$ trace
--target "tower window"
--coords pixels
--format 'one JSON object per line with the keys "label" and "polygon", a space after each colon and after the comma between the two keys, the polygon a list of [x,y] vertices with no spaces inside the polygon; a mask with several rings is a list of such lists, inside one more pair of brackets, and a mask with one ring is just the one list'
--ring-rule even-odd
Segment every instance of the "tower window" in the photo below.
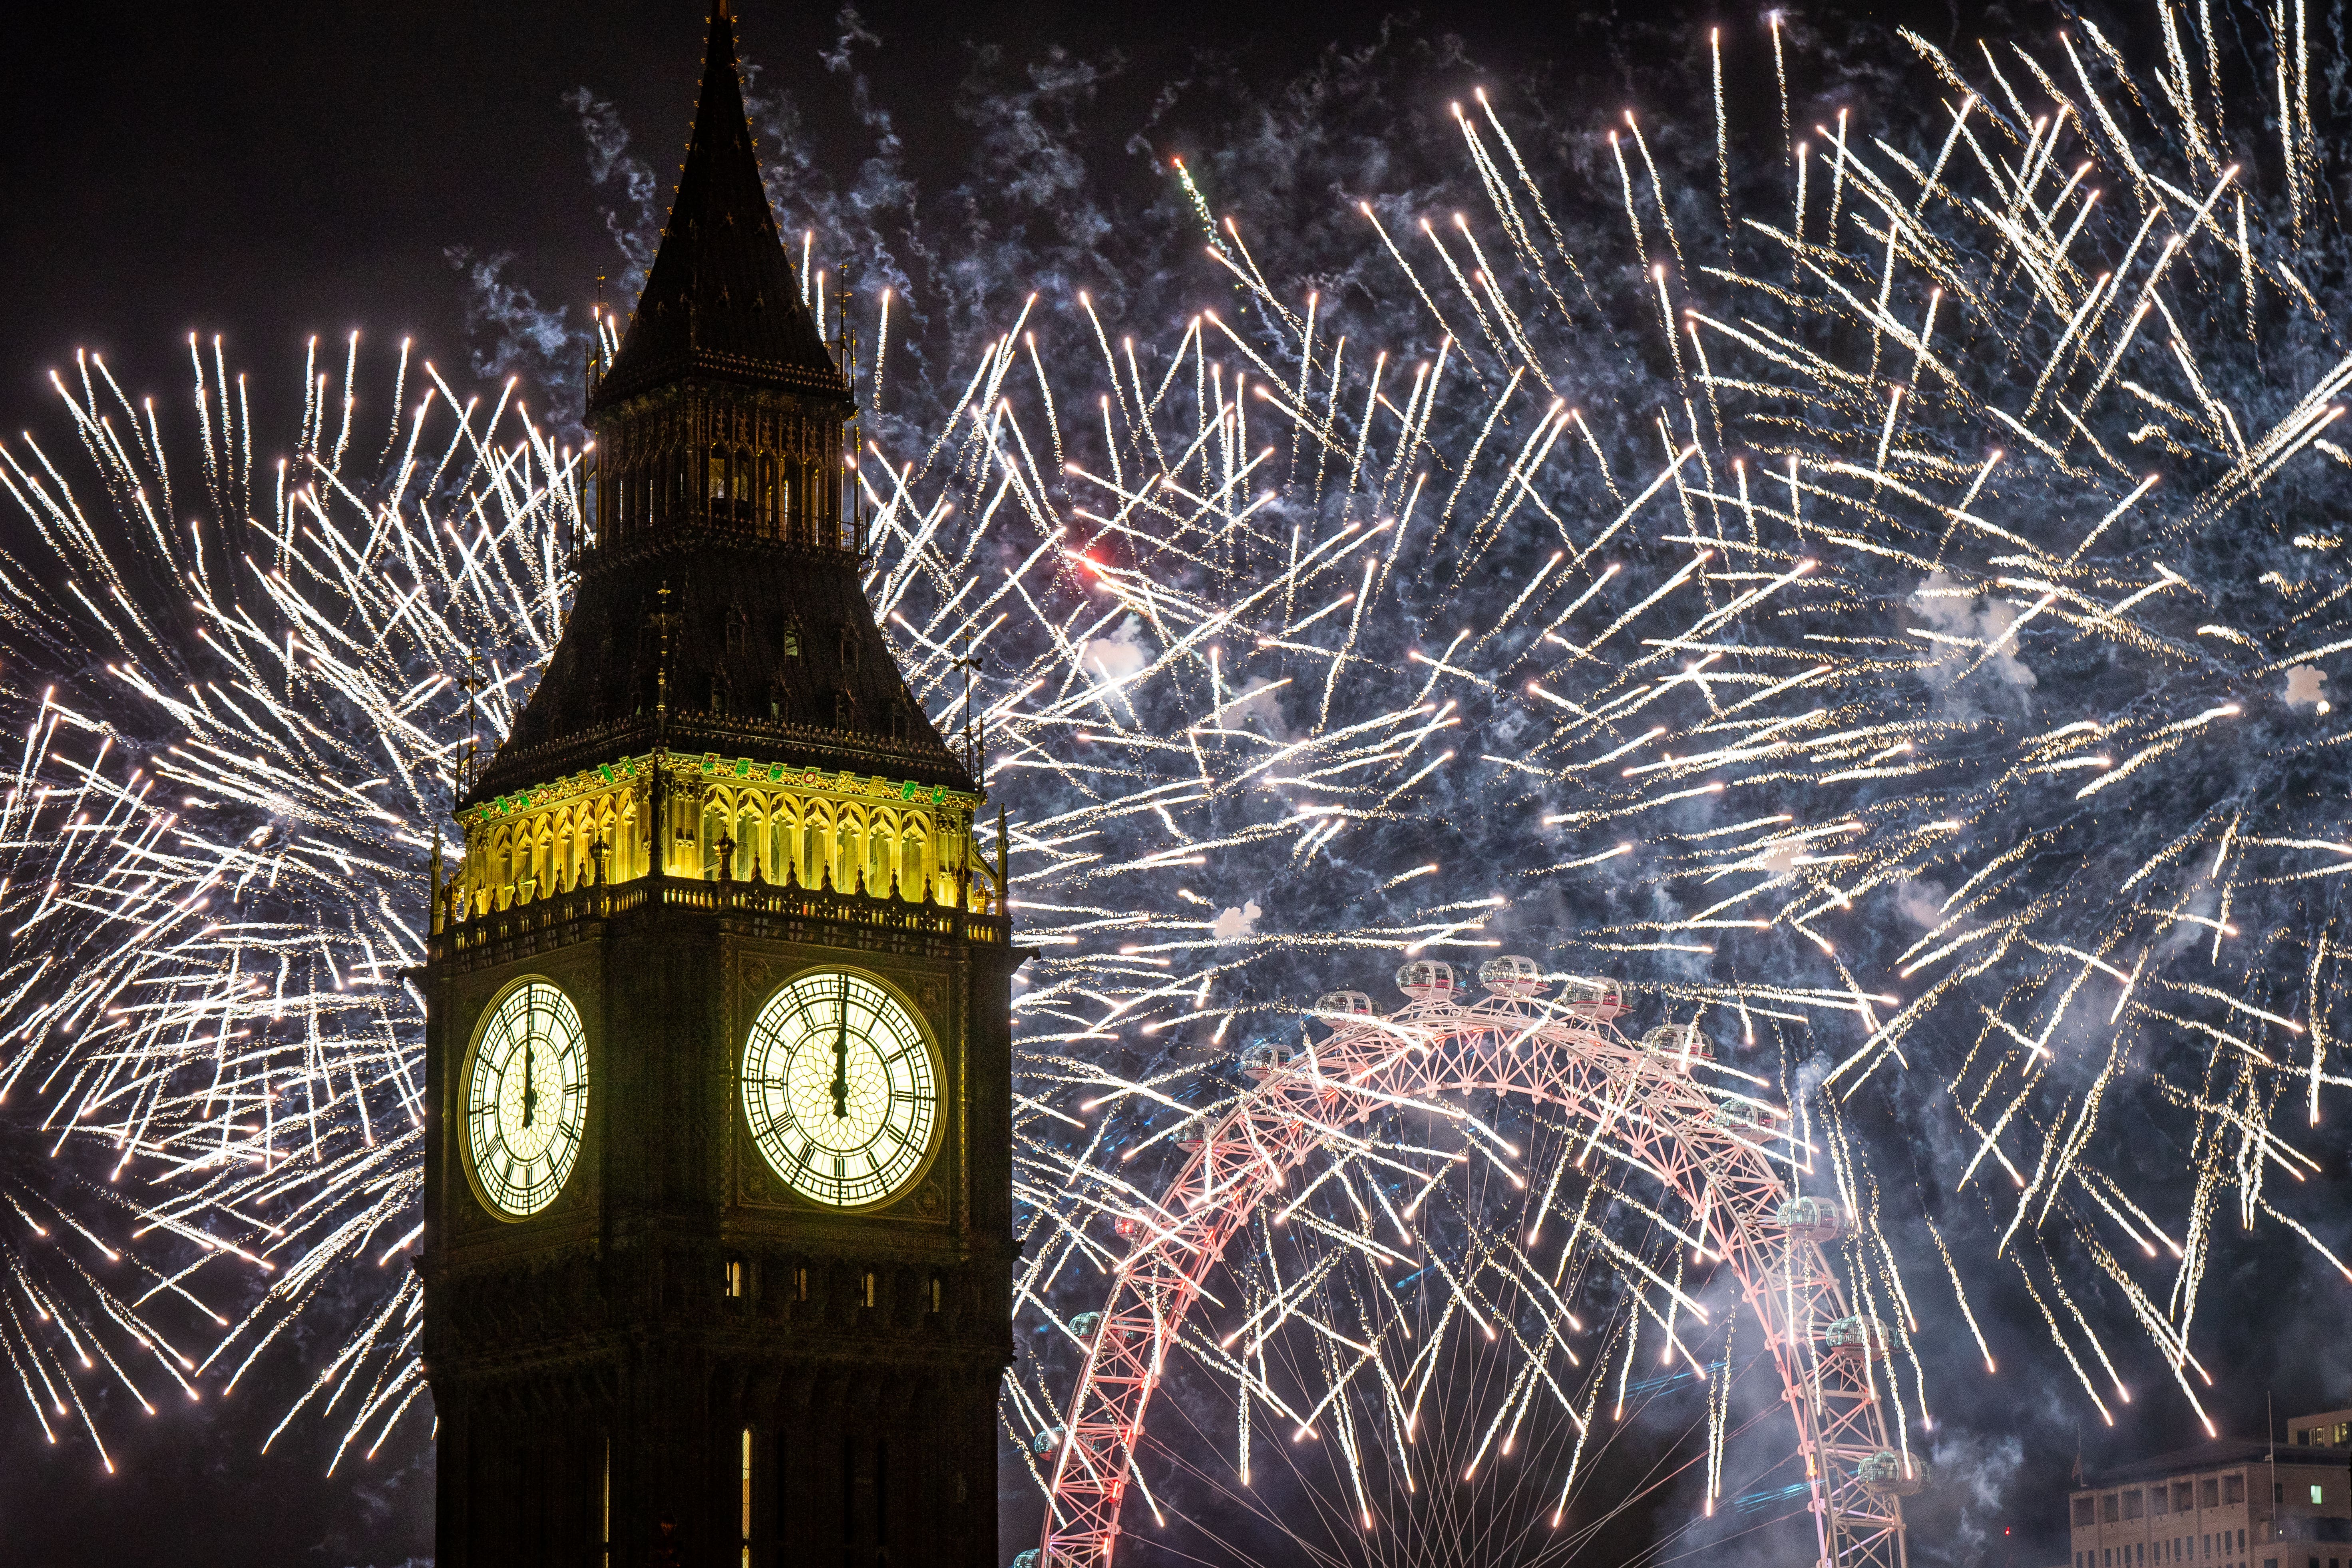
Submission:
{"label": "tower window", "polygon": [[740,1559],[742,1568],[750,1568],[751,1561],[753,1432],[747,1426],[740,1433]]}
{"label": "tower window", "polygon": [[839,630],[839,662],[845,672],[858,669],[861,652],[861,644],[853,626],[845,624]]}
{"label": "tower window", "polygon": [[742,653],[748,641],[750,616],[743,607],[739,605],[730,607],[725,617],[725,637],[727,651],[730,654]]}
{"label": "tower window", "polygon": [[935,1315],[942,1310],[943,1282],[940,1275],[932,1274],[929,1282],[929,1310]]}
{"label": "tower window", "polygon": [[810,1280],[809,1270],[804,1265],[795,1269],[795,1299],[803,1303],[809,1300]]}
{"label": "tower window", "polygon": [[873,1270],[867,1270],[862,1276],[862,1295],[864,1307],[870,1310],[876,1305],[877,1292],[877,1275]]}
{"label": "tower window", "polygon": [[748,1264],[741,1258],[730,1258],[726,1260],[724,1267],[724,1295],[730,1299],[743,1299],[748,1293]]}

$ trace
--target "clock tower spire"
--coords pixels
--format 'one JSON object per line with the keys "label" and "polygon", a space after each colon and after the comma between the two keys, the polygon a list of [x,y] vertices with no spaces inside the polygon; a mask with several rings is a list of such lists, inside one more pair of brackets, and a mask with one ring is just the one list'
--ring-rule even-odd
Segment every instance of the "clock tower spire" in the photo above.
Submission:
{"label": "clock tower spire", "polygon": [[462,858],[435,893],[428,946],[424,1357],[438,1419],[438,1563],[774,1568],[801,1563],[992,1564],[996,1552],[997,1385],[1011,1343],[1010,975],[1018,963],[1000,882],[974,837],[982,793],[911,696],[862,592],[853,343],[795,276],[770,205],[743,107],[730,6],[717,0],[692,132],[658,252],[614,353],[593,365],[586,416],[595,437],[575,599],[561,641],[495,757],[461,784]]}

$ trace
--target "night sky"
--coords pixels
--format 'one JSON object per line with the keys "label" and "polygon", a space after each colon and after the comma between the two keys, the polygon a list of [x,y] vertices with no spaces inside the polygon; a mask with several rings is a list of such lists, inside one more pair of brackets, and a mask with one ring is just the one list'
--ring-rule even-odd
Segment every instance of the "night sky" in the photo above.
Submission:
{"label": "night sky", "polygon": [[[185,400],[187,333],[225,334],[231,365],[252,373],[257,399],[291,404],[306,336],[333,348],[356,326],[376,343],[414,336],[419,353],[455,373],[495,351],[458,259],[512,254],[502,276],[579,321],[600,274],[620,270],[570,91],[606,99],[644,151],[684,141],[704,37],[698,6],[580,5],[266,6],[58,7],[0,53],[0,431],[31,428],[59,448],[71,442],[46,379],[82,347],[103,352],[130,392]],[[430,1559],[431,1462],[425,1422],[410,1419],[381,1454],[321,1479],[337,1426],[299,1421],[263,1457],[260,1441],[309,1375],[300,1345],[274,1356],[235,1398],[142,1415],[123,1402],[103,1415],[119,1473],[102,1474],[86,1441],[48,1447],[17,1409],[0,1404],[0,1565],[42,1568],[168,1561],[182,1568],[276,1563],[354,1568]],[[856,67],[894,115],[911,173],[957,168],[971,129],[950,107],[978,49],[993,46],[1016,59],[1121,57],[1090,110],[1091,178],[1110,190],[1150,186],[1153,151],[1186,134],[1182,113],[1155,121],[1157,142],[1129,145],[1165,83],[1192,70],[1204,47],[1270,90],[1331,45],[1360,46],[1381,36],[1380,9],[1318,5],[1312,33],[1269,20],[1269,7],[884,4],[857,7],[871,36]],[[1946,1418],[2025,1441],[1977,1514],[2033,1533],[2011,1568],[2034,1568],[2061,1555],[2060,1498],[2079,1436],[2088,1462],[2179,1446],[2193,1436],[2183,1407],[2158,1393],[2106,1432],[2080,1403],[2038,1324],[1987,1326],[2009,1366],[2034,1369],[2000,1385],[1953,1387]],[[2205,1347],[2229,1373],[2218,1405],[2230,1435],[2259,1434],[2266,1387],[2278,1388],[2279,1415],[2343,1403],[2352,1392],[2338,1333],[2344,1300],[2298,1252],[2274,1252],[2273,1262],[2207,1286],[2244,1310],[2208,1305],[2206,1323],[2244,1322],[2239,1340]],[[851,163],[866,146],[852,131],[852,77],[822,62],[844,30],[823,10],[745,1],[738,35],[764,87],[794,96],[819,156]],[[1397,25],[1404,32],[1459,34],[1469,63],[1591,48],[1592,26],[1538,23],[1493,6],[1435,10]],[[1959,13],[1936,4],[1888,12],[1942,39],[1960,26]],[[2055,26],[2056,11],[2038,6],[1990,14],[1999,26]]]}

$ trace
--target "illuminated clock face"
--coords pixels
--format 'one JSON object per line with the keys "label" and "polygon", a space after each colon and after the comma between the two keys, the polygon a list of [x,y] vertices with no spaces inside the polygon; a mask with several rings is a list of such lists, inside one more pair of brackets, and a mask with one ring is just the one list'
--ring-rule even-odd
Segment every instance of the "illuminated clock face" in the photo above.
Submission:
{"label": "illuminated clock face", "polygon": [[873,1205],[902,1193],[917,1176],[929,1150],[938,1123],[937,1076],[929,1046],[918,1021],[894,994],[869,977],[840,970],[819,970],[797,976],[766,1002],[751,1028],[743,1060],[742,1101],[754,1140],[769,1165],[798,1194],[823,1205],[845,1208]]}
{"label": "illuminated clock face", "polygon": [[577,1159],[583,1133],[588,1088],[588,1064],[580,1016],[568,997],[551,983],[532,978],[507,992],[485,1017],[466,1067],[463,1088],[467,1152],[476,1187],[491,1210],[509,1219],[522,1219],[545,1208],[562,1190]]}

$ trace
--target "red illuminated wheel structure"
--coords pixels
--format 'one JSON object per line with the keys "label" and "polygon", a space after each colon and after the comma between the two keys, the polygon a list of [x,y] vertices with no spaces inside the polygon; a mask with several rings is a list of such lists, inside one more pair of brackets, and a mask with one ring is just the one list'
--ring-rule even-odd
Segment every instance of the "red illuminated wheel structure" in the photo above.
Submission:
{"label": "red illuminated wheel structure", "polygon": [[1156,1207],[1118,1226],[1126,1251],[1099,1313],[1083,1315],[1085,1359],[1054,1450],[1039,1568],[1092,1568],[1111,1559],[1146,1415],[1186,1323],[1234,1238],[1301,1166],[1385,1110],[1404,1106],[1453,1115],[1445,1097],[1486,1092],[1546,1108],[1565,1120],[1583,1154],[1635,1167],[1680,1202],[1693,1239],[1727,1265],[1773,1358],[1794,1429],[1822,1561],[1831,1568],[1906,1568],[1901,1499],[1920,1487],[1919,1461],[1891,1447],[1881,1404],[1888,1336],[1874,1319],[1853,1309],[1823,1248],[1843,1226],[1837,1205],[1799,1194],[1785,1111],[1716,1082],[1710,1046],[1696,1028],[1660,1028],[1633,1042],[1612,1025],[1626,1008],[1609,984],[1573,979],[1557,998],[1529,960],[1501,957],[1482,966],[1487,995],[1465,1001],[1447,964],[1418,960],[1398,972],[1409,1004],[1384,1017],[1356,992],[1327,996],[1317,1014],[1333,1031],[1292,1053],[1262,1052],[1244,1070],[1255,1082],[1205,1131]]}

